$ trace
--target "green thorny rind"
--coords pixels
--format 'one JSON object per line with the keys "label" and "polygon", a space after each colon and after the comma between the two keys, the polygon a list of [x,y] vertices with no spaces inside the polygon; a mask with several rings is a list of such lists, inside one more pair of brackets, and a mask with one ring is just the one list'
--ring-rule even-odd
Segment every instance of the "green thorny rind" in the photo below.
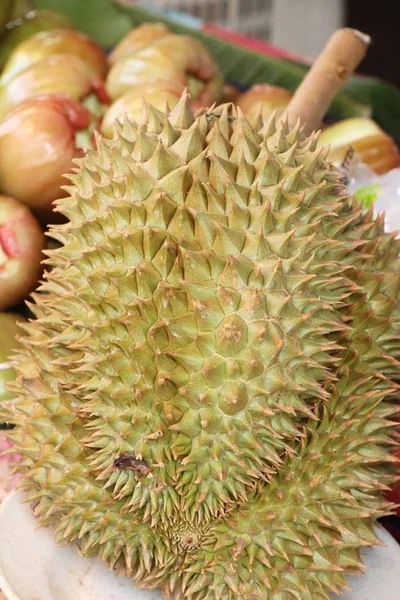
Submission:
{"label": "green thorny rind", "polygon": [[399,324],[399,241],[383,231],[383,221],[355,204],[339,184],[336,171],[326,164],[324,150],[317,150],[315,137],[303,141],[299,130],[289,131],[285,124],[249,122],[230,104],[193,116],[185,97],[167,116],[147,105],[147,125],[138,126],[125,120],[113,141],[98,140],[98,149],[79,161],[69,198],[59,202],[59,209],[71,222],[53,228],[52,235],[63,247],[49,252],[50,271],[31,308],[38,319],[25,326],[24,350],[16,358],[17,382],[12,386],[16,399],[4,404],[2,417],[18,426],[10,435],[23,458],[18,468],[40,523],[56,527],[58,542],[78,542],[82,554],[99,557],[146,588],[163,584],[165,592],[193,600],[318,600],[345,586],[345,575],[360,568],[359,548],[376,542],[373,521],[390,510],[382,494],[395,476],[390,450],[394,437],[400,345]]}

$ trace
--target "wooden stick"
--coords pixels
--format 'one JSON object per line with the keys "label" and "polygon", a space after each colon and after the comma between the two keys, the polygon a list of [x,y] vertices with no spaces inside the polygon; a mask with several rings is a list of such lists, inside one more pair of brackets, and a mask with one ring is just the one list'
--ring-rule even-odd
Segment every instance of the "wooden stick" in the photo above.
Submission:
{"label": "wooden stick", "polygon": [[304,129],[304,135],[309,135],[321,126],[322,121],[333,99],[346,81],[353,73],[365,56],[371,40],[369,36],[354,29],[348,28],[341,28],[334,33],[298,88],[288,106],[286,113],[290,127],[294,127],[299,120]]}

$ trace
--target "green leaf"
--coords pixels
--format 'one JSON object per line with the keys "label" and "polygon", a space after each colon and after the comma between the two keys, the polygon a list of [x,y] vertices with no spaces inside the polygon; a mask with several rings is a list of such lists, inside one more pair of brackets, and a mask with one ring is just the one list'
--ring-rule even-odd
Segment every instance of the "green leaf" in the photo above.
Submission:
{"label": "green leaf", "polygon": [[24,17],[30,11],[34,10],[35,6],[33,0],[14,0],[13,5],[12,15],[11,16],[13,20]]}
{"label": "green leaf", "polygon": [[381,186],[378,184],[373,184],[369,185],[363,186],[356,191],[354,195],[357,199],[365,208],[369,208],[377,199],[380,191],[381,191]]}
{"label": "green leaf", "polygon": [[383,129],[393,136],[400,138],[400,89],[389,83],[378,78],[372,77],[357,76],[350,79],[344,86],[344,90],[356,100],[363,101],[369,104],[373,107],[372,117],[381,125]]}
{"label": "green leaf", "polygon": [[10,0],[1,0],[0,5],[0,35],[8,20],[12,11],[12,1]]}
{"label": "green leaf", "polygon": [[119,41],[132,27],[132,21],[127,12],[113,3],[111,0],[36,0],[36,7],[40,9],[49,9],[61,13],[67,17],[72,21],[76,28],[84,32],[105,48],[111,47]]}

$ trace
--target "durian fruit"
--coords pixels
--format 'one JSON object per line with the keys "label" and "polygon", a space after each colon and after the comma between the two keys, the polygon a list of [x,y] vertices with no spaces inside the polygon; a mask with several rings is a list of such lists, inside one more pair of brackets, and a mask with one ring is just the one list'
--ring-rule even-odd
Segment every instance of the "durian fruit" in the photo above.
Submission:
{"label": "durian fruit", "polygon": [[39,524],[53,527],[58,543],[76,543],[82,555],[98,557],[143,588],[162,587],[167,598],[197,600],[322,600],[346,587],[346,574],[362,571],[361,550],[378,542],[373,523],[392,508],[382,495],[394,478],[397,462],[390,452],[395,436],[394,416],[398,411],[400,242],[383,230],[383,219],[362,210],[340,184],[337,171],[325,161],[326,149],[316,149],[317,137],[302,139],[299,129],[289,131],[285,123],[248,122],[232,104],[193,114],[184,96],[168,115],[147,105],[147,122],[139,126],[125,119],[112,141],[99,139],[97,151],[89,151],[71,177],[70,198],[59,200],[58,209],[71,221],[52,228],[52,236],[63,244],[48,255],[49,272],[31,307],[37,319],[24,326],[23,350],[14,358],[19,377],[10,387],[16,399],[3,403],[3,419],[18,426],[9,434],[22,458],[17,468]]}
{"label": "durian fruit", "polygon": [[123,120],[126,116],[138,123],[142,121],[142,114],[145,121],[146,119],[146,110],[143,115],[143,99],[153,107],[161,111],[167,107],[173,108],[178,102],[185,88],[179,81],[169,80],[158,79],[158,80],[146,82],[137,85],[117,99],[106,111],[101,121],[101,132],[105,137],[112,138],[115,130],[115,123],[116,119]]}

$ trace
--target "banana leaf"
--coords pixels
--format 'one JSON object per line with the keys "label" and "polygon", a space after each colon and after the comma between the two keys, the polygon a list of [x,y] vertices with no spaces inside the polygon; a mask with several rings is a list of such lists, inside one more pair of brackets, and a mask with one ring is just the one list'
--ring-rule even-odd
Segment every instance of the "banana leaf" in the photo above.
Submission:
{"label": "banana leaf", "polygon": [[372,106],[372,116],[385,130],[399,141],[400,139],[400,89],[390,83],[375,77],[371,77],[358,76],[352,78],[344,85],[344,91],[357,100],[364,102]]}
{"label": "banana leaf", "polygon": [[11,0],[1,0],[0,5],[0,33],[2,32],[7,22],[11,15],[12,8],[12,4]]}
{"label": "banana leaf", "polygon": [[72,21],[76,28],[81,30],[91,37],[104,48],[108,48],[116,44],[134,25],[132,17],[129,12],[123,9],[111,0],[34,0],[37,9],[47,9],[55,11],[64,15]]}

